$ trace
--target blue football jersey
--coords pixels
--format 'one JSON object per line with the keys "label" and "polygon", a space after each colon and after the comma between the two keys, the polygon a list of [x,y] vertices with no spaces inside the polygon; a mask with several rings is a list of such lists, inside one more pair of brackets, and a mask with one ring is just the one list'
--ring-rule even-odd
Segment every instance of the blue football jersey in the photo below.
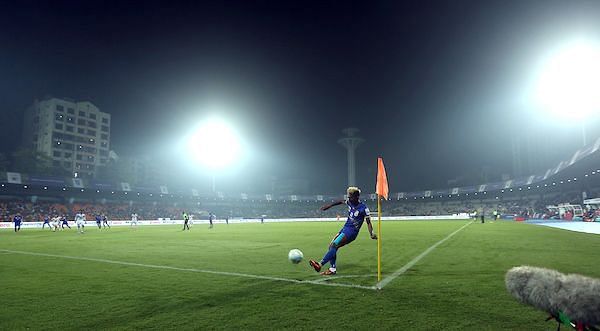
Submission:
{"label": "blue football jersey", "polygon": [[345,201],[348,207],[348,217],[346,222],[344,226],[347,227],[351,227],[358,231],[361,227],[365,219],[365,217],[370,216],[370,212],[368,208],[364,203],[360,202],[355,206],[351,205],[349,201]]}

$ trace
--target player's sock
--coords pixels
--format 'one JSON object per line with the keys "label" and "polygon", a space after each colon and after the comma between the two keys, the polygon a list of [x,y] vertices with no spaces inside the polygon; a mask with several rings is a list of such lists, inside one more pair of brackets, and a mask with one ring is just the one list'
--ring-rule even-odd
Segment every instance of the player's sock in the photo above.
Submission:
{"label": "player's sock", "polygon": [[331,246],[328,251],[323,258],[320,264],[323,265],[335,258],[337,251],[337,247],[333,246]]}

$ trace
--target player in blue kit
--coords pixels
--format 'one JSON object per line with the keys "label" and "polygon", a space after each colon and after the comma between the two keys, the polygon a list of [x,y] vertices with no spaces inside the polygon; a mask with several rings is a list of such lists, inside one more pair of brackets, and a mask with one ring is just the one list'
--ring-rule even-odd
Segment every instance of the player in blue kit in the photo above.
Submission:
{"label": "player in blue kit", "polygon": [[17,215],[15,215],[13,219],[14,225],[14,231],[16,232],[20,231],[22,221],[22,217],[20,213],[17,213]]}
{"label": "player in blue kit", "polygon": [[48,226],[51,231],[52,229],[50,222],[50,219],[48,215],[45,215],[43,221],[42,229],[44,229],[45,225],[49,225]]}
{"label": "player in blue kit", "polygon": [[336,266],[337,250],[343,246],[350,243],[355,240],[363,223],[366,222],[371,238],[375,240],[378,238],[373,232],[373,228],[370,219],[370,213],[368,207],[359,200],[360,194],[360,189],[356,187],[349,187],[347,190],[348,199],[346,201],[342,200],[321,207],[322,212],[334,206],[344,204],[348,205],[348,215],[347,220],[344,226],[333,239],[330,244],[328,250],[321,261],[310,260],[309,263],[317,272],[320,272],[323,265],[329,263],[331,266],[320,274],[325,275],[335,275],[337,272]]}
{"label": "player in blue kit", "polygon": [[69,226],[67,219],[65,218],[67,217],[63,215],[60,219],[61,223],[61,229],[65,230],[64,229],[65,224],[69,229],[71,229],[70,224]]}
{"label": "player in blue kit", "polygon": [[98,213],[95,217],[95,220],[97,225],[99,229],[102,229],[102,216],[99,214]]}

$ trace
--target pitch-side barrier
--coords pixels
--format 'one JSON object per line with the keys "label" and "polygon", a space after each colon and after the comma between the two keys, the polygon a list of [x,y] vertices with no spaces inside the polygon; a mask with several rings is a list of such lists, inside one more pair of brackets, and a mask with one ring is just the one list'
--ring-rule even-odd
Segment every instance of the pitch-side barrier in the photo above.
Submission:
{"label": "pitch-side barrier", "polygon": [[[334,217],[330,218],[250,218],[233,217],[235,218],[213,220],[213,224],[240,223],[256,223],[301,222],[334,221],[345,222],[345,218],[339,218]],[[460,214],[456,215],[424,216],[391,216],[381,217],[382,221],[403,221],[426,220],[460,220],[470,218],[465,214]],[[160,218],[156,220],[141,220],[137,222],[139,226],[156,225],[181,225],[185,222],[182,220],[162,219]],[[21,222],[21,229],[32,228],[42,228],[43,222]],[[132,226],[131,220],[112,220],[108,222],[111,226]],[[13,229],[15,225],[11,222],[0,222],[0,229]],[[209,220],[194,220],[190,223],[194,225],[201,224],[209,224]],[[86,226],[96,226],[96,221],[86,221]],[[75,221],[67,221],[71,227],[76,227]],[[376,216],[372,218],[376,221]]]}

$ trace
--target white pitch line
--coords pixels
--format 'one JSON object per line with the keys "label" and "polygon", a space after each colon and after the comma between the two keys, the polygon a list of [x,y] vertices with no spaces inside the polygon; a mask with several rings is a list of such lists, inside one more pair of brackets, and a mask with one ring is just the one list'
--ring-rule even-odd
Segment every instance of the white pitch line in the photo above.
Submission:
{"label": "white pitch line", "polygon": [[437,247],[453,236],[457,233],[462,230],[473,222],[471,221],[441,240],[434,244],[412,260],[396,271],[392,274],[386,277],[381,281],[376,284],[376,288],[381,289],[408,270]]}
{"label": "white pitch line", "polygon": [[371,274],[367,275],[350,275],[334,276],[320,277],[319,279],[313,280],[315,282],[321,284],[333,280],[345,278],[359,278],[376,277],[376,275],[374,274]]}
{"label": "white pitch line", "polygon": [[118,261],[103,259],[84,257],[51,254],[31,252],[0,249],[0,252],[35,256],[39,256],[68,259],[88,261],[112,264],[150,268],[171,270],[192,272],[228,276],[249,278],[293,283],[300,284],[309,284],[325,286],[343,287],[364,289],[373,290],[377,290],[376,286],[365,286],[352,284],[338,283],[321,283],[318,281],[302,280],[256,275],[240,273],[208,270],[189,268],[183,268],[168,266],[136,263],[123,261]]}

